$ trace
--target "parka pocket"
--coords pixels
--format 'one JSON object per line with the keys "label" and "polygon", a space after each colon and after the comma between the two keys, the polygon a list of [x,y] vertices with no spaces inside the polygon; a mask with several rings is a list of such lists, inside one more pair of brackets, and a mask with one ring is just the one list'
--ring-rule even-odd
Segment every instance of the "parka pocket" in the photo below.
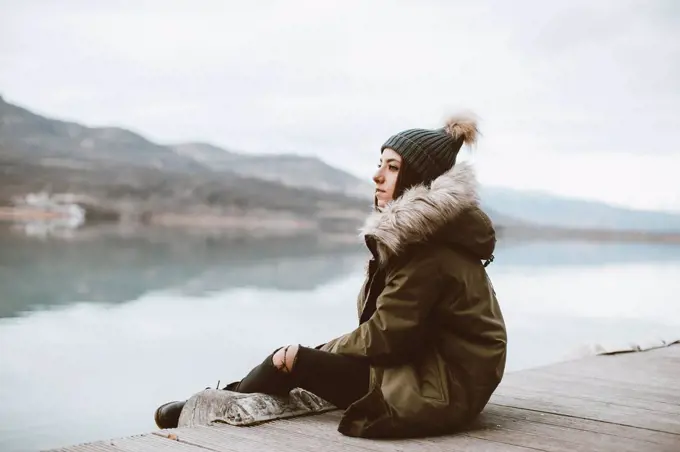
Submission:
{"label": "parka pocket", "polygon": [[426,355],[428,356],[420,363],[418,370],[420,379],[420,387],[422,396],[426,398],[441,401],[445,400],[444,388],[445,380],[444,375],[445,369],[441,360],[435,351]]}

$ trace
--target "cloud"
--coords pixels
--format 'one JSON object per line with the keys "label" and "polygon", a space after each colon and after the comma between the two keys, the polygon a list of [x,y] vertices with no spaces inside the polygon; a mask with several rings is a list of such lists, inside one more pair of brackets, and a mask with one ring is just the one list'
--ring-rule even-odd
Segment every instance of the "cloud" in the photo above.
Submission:
{"label": "cloud", "polygon": [[[680,89],[680,15],[672,2],[606,1],[543,2],[355,1],[267,1],[252,3],[215,1],[112,1],[105,4],[81,1],[50,2],[30,0],[5,4],[0,22],[0,86],[6,96],[39,111],[96,124],[115,124],[133,128],[161,141],[206,140],[233,149],[257,152],[292,151],[316,155],[368,178],[381,142],[402,127],[437,127],[448,113],[462,108],[475,110],[482,118],[481,171],[497,175],[510,154],[526,156],[536,163],[517,160],[512,170],[519,180],[503,178],[504,183],[563,192],[552,180],[553,167],[538,164],[549,155],[552,163],[587,157],[615,168],[620,155],[627,161],[651,154],[680,166]],[[620,191],[619,203],[627,203],[633,164],[626,163],[608,182]],[[679,191],[671,181],[653,192],[659,181],[647,184],[648,197],[634,205],[657,206],[662,193]],[[603,199],[596,190],[601,180],[592,178],[590,197]],[[662,202],[661,206],[680,209],[680,200]]]}

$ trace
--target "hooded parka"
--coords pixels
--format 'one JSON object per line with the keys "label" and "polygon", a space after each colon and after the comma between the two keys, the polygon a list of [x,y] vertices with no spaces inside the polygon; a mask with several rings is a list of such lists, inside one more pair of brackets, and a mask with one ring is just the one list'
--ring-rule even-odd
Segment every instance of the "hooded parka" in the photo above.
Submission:
{"label": "hooded parka", "polygon": [[372,256],[368,266],[366,279],[358,297],[359,326],[354,330],[323,345],[322,350],[366,359],[371,367],[368,393],[345,410],[338,428],[344,435],[362,437],[401,437],[437,434],[453,431],[470,421],[479,414],[502,379],[505,367],[507,338],[503,317],[485,267],[492,259],[496,241],[494,229],[489,217],[479,208],[474,170],[463,161],[434,180],[429,187],[420,185],[410,189],[383,209],[372,213],[361,231]]}

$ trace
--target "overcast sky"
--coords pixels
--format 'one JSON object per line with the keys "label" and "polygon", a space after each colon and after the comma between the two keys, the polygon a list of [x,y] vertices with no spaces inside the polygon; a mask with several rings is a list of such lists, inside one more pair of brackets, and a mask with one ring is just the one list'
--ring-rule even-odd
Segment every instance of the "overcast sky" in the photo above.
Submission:
{"label": "overcast sky", "polygon": [[596,199],[627,206],[680,210],[680,1],[662,1],[456,1],[448,0],[308,1],[136,0],[132,1],[0,0],[0,91],[6,99],[41,113],[94,125],[120,125],[163,143],[198,140],[245,152],[291,152],[314,155],[363,177],[369,177],[376,165],[380,145],[392,133],[411,127],[439,127],[447,114],[463,109],[477,113],[483,136],[473,155],[482,183]]}

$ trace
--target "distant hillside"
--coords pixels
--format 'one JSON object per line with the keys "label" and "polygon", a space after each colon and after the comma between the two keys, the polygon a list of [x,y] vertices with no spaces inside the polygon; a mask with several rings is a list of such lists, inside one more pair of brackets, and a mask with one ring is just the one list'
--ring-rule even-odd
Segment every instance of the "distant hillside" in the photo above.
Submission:
{"label": "distant hillside", "polygon": [[[135,133],[120,128],[91,128],[74,123],[48,119],[6,102],[0,98],[0,204],[11,204],[14,199],[34,192],[71,193],[88,209],[87,219],[120,219],[169,223],[194,224],[202,223],[253,228],[255,223],[268,224],[271,229],[286,228],[311,230],[320,229],[335,231],[354,232],[369,209],[370,202],[309,184],[306,188],[279,183],[267,170],[258,176],[254,170],[249,178],[244,171],[235,171],[215,157],[230,158],[230,153],[220,150],[208,157],[186,147],[179,150],[156,144]],[[297,171],[298,177],[310,168],[312,159],[282,157],[291,161],[289,172]],[[326,176],[344,178],[348,190],[354,177],[316,161],[314,165],[339,174]],[[262,156],[261,164],[265,169],[270,166]],[[274,155],[270,162],[280,162],[282,158]],[[207,153],[207,146],[202,146],[203,152]],[[245,160],[237,156],[238,163]]]}
{"label": "distant hillside", "polygon": [[680,214],[662,212],[635,210],[611,206],[604,203],[556,196],[544,193],[523,191],[496,187],[483,187],[481,192],[482,202],[488,208],[508,216],[523,220],[529,224],[567,228],[622,230],[668,231],[680,231]]}
{"label": "distant hillside", "polygon": [[331,166],[316,158],[289,154],[264,154],[258,155],[237,153],[204,143],[187,143],[171,146],[179,155],[190,158],[199,163],[216,171],[230,171],[244,176],[259,178],[295,187],[308,188],[331,192],[340,192],[347,195],[367,199],[371,198],[373,191],[372,184]]}
{"label": "distant hillside", "polygon": [[343,171],[330,166],[316,158],[290,154],[278,155],[252,155],[233,152],[206,143],[189,143],[170,146],[164,146],[150,141],[140,135],[124,129],[111,127],[86,127],[80,124],[52,119],[37,115],[24,108],[9,103],[0,98],[0,146],[3,150],[3,155],[24,159],[47,166],[55,166],[75,168],[91,168],[103,164],[116,164],[178,172],[225,172],[280,183],[291,187],[308,188],[328,192],[337,192],[365,199],[371,197],[371,184]]}
{"label": "distant hillside", "polygon": [[0,147],[4,156],[9,156],[48,166],[57,166],[87,168],[110,163],[175,171],[202,170],[202,166],[194,161],[177,155],[166,147],[156,144],[135,133],[124,129],[111,127],[86,127],[76,123],[46,118],[35,114],[26,109],[16,106],[5,101],[0,96]]}

